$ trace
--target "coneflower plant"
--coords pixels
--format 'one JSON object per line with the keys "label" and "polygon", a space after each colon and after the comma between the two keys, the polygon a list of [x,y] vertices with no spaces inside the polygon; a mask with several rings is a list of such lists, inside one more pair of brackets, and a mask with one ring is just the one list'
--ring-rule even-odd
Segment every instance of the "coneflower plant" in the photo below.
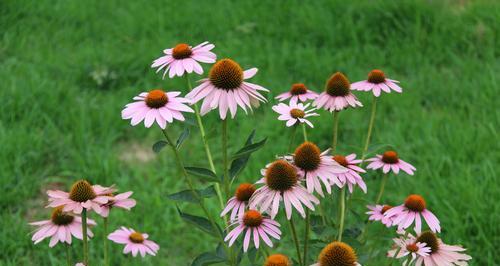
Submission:
{"label": "coneflower plant", "polygon": [[[177,166],[179,174],[166,177],[177,181],[176,186],[162,188],[177,205],[165,205],[165,209],[174,208],[180,219],[186,222],[186,230],[196,229],[212,242],[210,250],[202,250],[198,256],[186,259],[185,265],[194,265],[335,266],[390,265],[394,262],[404,265],[442,266],[467,265],[471,258],[463,247],[445,244],[439,235],[444,227],[435,213],[438,203],[432,196],[425,199],[417,190],[399,202],[393,202],[394,197],[383,196],[386,185],[402,185],[401,178],[415,178],[416,167],[406,161],[412,159],[404,149],[397,152],[389,145],[370,147],[375,120],[377,99],[387,93],[403,91],[398,81],[387,78],[383,71],[376,69],[369,72],[367,80],[351,83],[343,72],[335,72],[326,79],[323,91],[319,93],[301,83],[281,84],[285,92],[271,91],[265,81],[269,77],[262,73],[263,86],[248,81],[258,73],[257,67],[243,68],[252,64],[250,56],[238,62],[228,58],[218,60],[214,51],[215,45],[206,41],[194,46],[184,42],[172,44],[151,65],[160,75],[164,86],[137,90],[132,102],[124,106],[120,116],[134,126],[141,124],[161,139],[152,145],[159,157],[165,147],[170,148],[166,167]],[[119,192],[120,178],[116,178],[117,185],[103,186],[94,183],[94,177],[67,181],[68,191],[48,190],[49,219],[28,223],[36,228],[30,238],[36,244],[46,240],[51,248],[59,244],[66,256],[67,265],[118,265],[110,255],[108,244],[112,242],[121,246],[124,259],[133,260],[171,255],[175,250],[161,249],[156,240],[181,236],[150,235],[144,232],[155,232],[146,224],[133,224],[112,218],[115,211],[128,210],[127,215],[134,215],[133,209],[137,203],[132,191]],[[228,124],[239,126],[234,120],[252,120],[253,110],[271,99],[274,103],[259,110],[272,113],[274,119],[253,121],[256,127],[263,123],[275,123],[275,129],[287,139],[281,148],[279,140],[256,139],[256,128],[245,139],[236,134],[229,136]],[[340,113],[347,118],[350,112],[357,112],[363,105],[357,96],[358,92],[371,92],[373,97],[366,136],[361,144],[349,136],[360,126],[351,123],[348,128],[339,127]],[[253,155],[270,143],[279,151],[266,165],[259,165],[260,172],[246,169]],[[194,160],[193,152],[198,150],[189,140],[192,115],[194,116],[203,146],[206,160]],[[216,132],[220,137],[220,148],[211,147],[205,129],[207,123],[220,125]],[[103,228],[95,231],[104,242],[101,250],[88,240],[97,238],[90,229],[98,226]],[[185,85],[172,90],[171,79],[185,77]],[[383,234],[370,235],[367,230],[377,225]],[[333,123],[322,124],[318,116],[333,118]],[[377,184],[379,189],[370,189],[365,181],[370,179]],[[190,79],[191,75],[201,75],[193,89]],[[327,134],[316,132],[317,128],[327,127]],[[185,145],[193,145],[186,155]],[[295,137],[300,128],[303,136]],[[81,239],[83,245],[72,245]],[[197,250],[194,242],[191,250]],[[174,192],[173,187],[182,189]]]}

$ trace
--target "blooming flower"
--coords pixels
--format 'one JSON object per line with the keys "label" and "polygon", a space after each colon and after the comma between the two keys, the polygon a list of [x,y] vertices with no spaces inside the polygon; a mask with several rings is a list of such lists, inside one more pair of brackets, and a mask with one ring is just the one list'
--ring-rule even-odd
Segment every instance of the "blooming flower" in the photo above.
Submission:
{"label": "blooming flower", "polygon": [[367,208],[371,211],[366,212],[366,214],[370,215],[368,220],[375,221],[382,221],[380,222],[388,227],[390,227],[391,226],[393,221],[393,217],[387,217],[384,215],[386,211],[392,208],[392,206],[388,205],[368,205]]}
{"label": "blooming flower", "polygon": [[371,169],[376,170],[382,167],[383,173],[388,173],[391,169],[395,174],[399,174],[399,170],[402,170],[408,174],[413,175],[416,168],[410,164],[400,159],[395,151],[386,151],[381,155],[377,154],[376,157],[365,160],[371,162],[367,167],[367,169]]}
{"label": "blooming flower", "polygon": [[146,253],[155,256],[158,250],[159,250],[159,246],[154,242],[148,239],[148,234],[138,232],[130,228],[127,228],[122,226],[121,229],[117,229],[117,230],[108,235],[108,239],[116,243],[121,244],[125,244],[123,251],[124,254],[131,253],[134,258],[139,252],[142,257],[145,257]]}
{"label": "blooming flower", "polygon": [[306,118],[313,116],[319,116],[319,114],[312,112],[316,109],[313,109],[306,110],[310,104],[303,105],[302,103],[296,103],[295,101],[291,101],[289,105],[283,104],[285,103],[280,103],[272,107],[274,111],[280,114],[277,120],[287,121],[285,126],[289,127],[298,123],[305,123],[312,128],[314,127],[312,123]]}
{"label": "blooming flower", "polygon": [[195,112],[191,108],[184,103],[190,102],[189,100],[178,96],[182,93],[176,91],[166,92],[160,89],[155,89],[148,92],[143,92],[134,98],[135,102],[126,105],[121,114],[123,119],[131,119],[131,125],[134,126],[144,120],[144,124],[148,128],[156,121],[161,128],[165,129],[167,123],[172,123],[174,119],[181,121],[186,120],[181,112]]}
{"label": "blooming flower", "polygon": [[354,108],[358,106],[362,106],[361,102],[351,93],[350,87],[350,83],[346,76],[339,72],[334,73],[326,83],[325,91],[318,96],[312,104],[318,108],[323,108],[331,112],[336,111],[340,111],[350,106]]}
{"label": "blooming flower", "polygon": [[384,213],[385,217],[394,219],[392,225],[398,225],[398,229],[405,229],[412,225],[415,221],[415,232],[421,232],[421,219],[420,214],[423,217],[430,229],[434,232],[441,232],[440,223],[436,216],[426,208],[426,203],[423,197],[416,194],[412,194],[407,197],[404,204],[391,208]]}
{"label": "blooming flower", "polygon": [[364,173],[367,171],[356,165],[362,162],[361,160],[356,160],[356,154],[351,154],[347,156],[337,155],[333,156],[333,159],[339,164],[347,169],[347,172],[341,173],[336,174],[337,177],[343,185],[347,184],[351,194],[353,191],[353,185],[357,185],[361,188],[364,193],[367,193],[367,188],[365,183],[359,173]]}
{"label": "blooming flower", "polygon": [[382,90],[389,94],[391,90],[401,93],[402,92],[402,88],[396,84],[400,82],[398,81],[386,78],[384,72],[377,69],[373,69],[368,75],[368,79],[364,81],[354,82],[351,87],[352,90],[367,91],[372,91],[375,97],[379,97]]}
{"label": "blooming flower", "polygon": [[266,261],[264,262],[264,266],[290,266],[292,265],[288,257],[282,254],[272,254],[266,258]]}
{"label": "blooming flower", "polygon": [[220,216],[224,216],[232,210],[230,217],[230,221],[236,219],[237,215],[242,216],[244,213],[249,200],[255,191],[255,185],[247,183],[241,183],[235,192],[235,196],[231,197],[228,201],[225,208],[222,212]]}
{"label": "blooming flower", "polygon": [[302,206],[303,203],[309,209],[314,210],[313,204],[319,204],[319,200],[307,191],[300,183],[296,167],[284,160],[278,160],[268,165],[269,166],[260,172],[265,176],[256,183],[263,184],[265,185],[255,191],[250,200],[249,205],[251,209],[255,209],[258,206],[261,212],[268,212],[273,219],[278,213],[280,202],[284,202],[287,219],[291,219],[292,213],[292,206],[305,218],[305,212]]}
{"label": "blooming flower", "polygon": [[274,97],[280,101],[284,101],[290,98],[290,102],[294,101],[295,102],[302,101],[300,102],[305,102],[308,100],[314,100],[319,95],[315,92],[310,90],[302,83],[296,83],[292,85],[291,89],[287,92],[281,94],[276,97]]}
{"label": "blooming flower", "polygon": [[102,208],[101,216],[106,217],[108,217],[109,213],[109,210],[113,207],[123,208],[124,209],[129,210],[136,205],[136,201],[133,199],[128,198],[133,194],[132,190],[127,192],[121,193],[116,195],[110,194],[110,200],[105,205],[101,206]]}
{"label": "blooming flower", "polygon": [[[51,237],[49,247],[55,246],[58,242],[70,244],[72,243],[72,235],[78,239],[83,239],[82,228],[82,218],[63,211],[63,207],[61,206],[53,209],[50,220],[46,220],[30,223],[30,225],[38,226],[32,238],[33,244],[37,244],[46,238]],[[90,219],[87,219],[87,225],[97,225],[94,221]],[[93,237],[93,233],[88,228],[87,233],[88,237]]]}
{"label": "blooming flower", "polygon": [[[412,262],[418,257],[424,257],[428,256],[431,251],[431,247],[428,247],[426,243],[416,242],[416,238],[409,238],[402,237],[398,238],[392,238],[395,243],[395,247],[387,252],[387,257],[399,259],[411,255],[411,258],[408,258],[403,261],[403,265],[408,265]],[[408,263],[408,259],[410,260]],[[397,256],[396,254],[397,251]]]}
{"label": "blooming flower", "polygon": [[[409,248],[411,249],[416,247],[411,244],[424,244],[427,255],[423,255],[418,253],[413,252],[412,257],[415,258],[415,265],[418,266],[424,265],[425,266],[438,266],[447,265],[451,266],[456,265],[464,266],[468,265],[468,260],[472,259],[472,257],[461,252],[467,250],[462,247],[454,245],[447,245],[433,233],[429,231],[425,231],[416,237],[411,234],[401,237],[400,243],[409,243]],[[399,246],[397,246],[392,250],[388,252],[388,257],[394,257],[394,255]],[[401,251],[398,255],[402,253]]]}
{"label": "blooming flower", "polygon": [[259,212],[255,210],[248,210],[243,215],[239,216],[237,220],[233,222],[233,225],[237,225],[234,229],[227,234],[224,241],[229,241],[229,246],[232,246],[239,235],[245,233],[243,244],[244,252],[248,251],[249,244],[253,233],[253,240],[255,248],[259,248],[260,239],[262,239],[269,247],[273,247],[273,244],[269,237],[270,236],[276,239],[280,239],[281,232],[279,228],[280,224],[272,219],[265,217]]}
{"label": "blooming flower", "polygon": [[327,193],[331,194],[331,185],[335,184],[340,187],[343,186],[341,182],[337,177],[337,174],[345,173],[349,170],[339,164],[328,155],[329,149],[321,153],[320,149],[312,142],[305,142],[297,147],[293,156],[293,163],[297,168],[299,176],[305,178],[307,190],[310,193],[316,192],[323,197],[324,196],[320,180],[326,188]]}
{"label": "blooming flower", "polygon": [[203,115],[214,109],[219,108],[219,114],[221,119],[225,119],[229,110],[233,119],[236,114],[238,105],[247,113],[247,106],[251,111],[252,107],[258,107],[260,102],[264,102],[268,100],[258,92],[263,91],[268,92],[268,90],[258,85],[243,81],[254,76],[258,72],[257,68],[253,68],[243,71],[240,65],[231,59],[223,59],[216,62],[212,67],[207,78],[201,80],[201,84],[188,93],[186,97],[190,99],[195,103],[203,99],[203,101],[200,112]]}
{"label": "blooming flower", "polygon": [[203,70],[198,62],[207,63],[214,63],[216,59],[216,55],[211,51],[215,46],[207,42],[204,42],[194,47],[192,47],[184,43],[177,44],[174,48],[166,49],[163,52],[165,55],[155,60],[151,66],[153,68],[158,68],[156,72],[158,72],[164,69],[163,79],[168,71],[171,79],[175,76],[182,76],[185,72],[190,73],[195,72],[198,74],[202,74]]}
{"label": "blooming flower", "polygon": [[47,191],[49,198],[49,205],[46,207],[55,207],[64,206],[62,211],[67,212],[71,211],[78,214],[82,212],[83,208],[89,210],[93,209],[96,213],[101,214],[102,210],[101,206],[107,203],[110,199],[110,197],[106,195],[114,192],[114,188],[107,188],[97,185],[92,186],[86,180],[80,180],[73,184],[69,193],[58,190],[51,190]]}
{"label": "blooming flower", "polygon": [[310,266],[334,266],[338,265],[347,266],[362,266],[357,261],[357,257],[354,249],[345,243],[336,241],[327,245],[321,252],[318,258],[318,262]]}

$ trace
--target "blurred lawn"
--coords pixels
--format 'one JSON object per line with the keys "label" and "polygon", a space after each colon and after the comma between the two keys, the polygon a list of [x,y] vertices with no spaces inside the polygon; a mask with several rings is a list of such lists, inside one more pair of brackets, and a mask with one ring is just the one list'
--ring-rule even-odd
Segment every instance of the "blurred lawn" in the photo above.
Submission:
{"label": "blurred lawn", "polygon": [[[64,261],[62,246],[49,250],[47,240],[36,246],[32,245],[29,222],[48,218],[45,190],[49,188],[66,189],[77,178],[85,177],[93,182],[108,185],[114,183],[123,191],[132,189],[139,204],[130,212],[117,211],[112,214],[110,229],[126,225],[149,233],[161,246],[159,255],[142,260],[124,257],[119,246],[111,243],[114,265],[187,265],[197,254],[214,248],[214,241],[182,222],[176,213],[175,204],[164,197],[185,187],[168,150],[155,155],[149,147],[162,136],[158,129],[133,128],[119,117],[121,109],[136,93],[156,87],[185,90],[183,79],[163,80],[148,67],[164,48],[183,42],[194,44],[207,40],[216,44],[215,52],[220,58],[229,57],[239,61],[244,68],[257,67],[261,70],[252,81],[270,89],[269,100],[296,82],[303,82],[319,92],[329,74],[340,69],[353,81],[364,79],[371,68],[382,68],[389,76],[402,82],[404,94],[382,95],[372,142],[394,146],[404,159],[414,164],[418,169],[415,177],[401,175],[389,181],[386,197],[391,204],[401,202],[408,193],[419,193],[426,197],[429,207],[442,221],[444,242],[464,245],[474,258],[472,265],[493,265],[498,263],[498,247],[500,243],[500,190],[497,179],[499,158],[498,129],[500,118],[498,106],[500,6],[496,1],[388,1],[359,1],[348,4],[341,1],[142,1],[36,1],[0,1],[0,97],[3,103],[0,115],[0,167],[1,201],[0,265],[61,265]],[[271,110],[272,100],[250,116],[239,115],[229,125],[232,152],[240,147],[251,130],[257,127],[257,139],[269,137],[268,145],[253,156],[240,181],[254,181],[259,177],[258,170],[278,154],[283,153],[288,142],[288,133]],[[370,95],[357,93],[366,108],[342,112],[340,126],[340,150],[344,152],[360,151],[368,120],[370,105]],[[323,112],[309,136],[323,147],[328,147],[331,137],[331,116]],[[196,129],[181,151],[191,164],[207,166]],[[219,124],[214,112],[206,117],[216,162],[220,168]],[[370,230],[381,251],[389,246],[390,231],[372,224]],[[371,173],[365,176],[369,189],[367,197],[357,192],[355,198],[375,199],[379,180]],[[99,263],[102,239],[96,238],[91,243],[93,262]],[[289,235],[285,234],[280,250],[289,255],[294,255]],[[363,202],[352,200],[352,206],[358,214],[365,211]],[[348,227],[363,221],[350,213]],[[212,212],[219,212],[215,198],[210,200]],[[362,265],[381,265],[380,260],[370,260]],[[367,247],[357,247],[360,255],[368,253]],[[183,126],[177,122],[173,127],[178,134]],[[181,205],[182,209],[195,208]],[[101,228],[96,227],[98,238]]]}

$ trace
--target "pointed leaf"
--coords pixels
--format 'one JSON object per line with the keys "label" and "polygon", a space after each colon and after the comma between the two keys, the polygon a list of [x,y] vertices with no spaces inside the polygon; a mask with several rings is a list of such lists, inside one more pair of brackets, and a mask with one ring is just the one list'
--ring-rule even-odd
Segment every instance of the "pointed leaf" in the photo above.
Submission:
{"label": "pointed leaf", "polygon": [[246,146],[242,148],[233,155],[232,159],[237,159],[250,154],[258,150],[263,147],[267,140],[267,138],[264,138],[264,139],[258,142],[247,145]]}
{"label": "pointed leaf", "polygon": [[205,252],[196,257],[193,261],[191,265],[192,266],[203,266],[210,265],[226,261],[226,259],[218,257],[215,253],[209,252]]}
{"label": "pointed leaf", "polygon": [[185,127],[183,131],[177,140],[176,145],[176,149],[180,149],[180,148],[182,144],[189,135],[190,133],[190,131],[188,127]]}
{"label": "pointed leaf", "polygon": [[220,181],[216,174],[210,170],[205,168],[197,167],[184,167],[186,171],[190,174],[200,177],[206,180],[206,181],[215,182],[220,182]]}
{"label": "pointed leaf", "polygon": [[153,144],[152,149],[155,153],[159,153],[167,144],[168,146],[168,142],[164,140],[160,140]]}
{"label": "pointed leaf", "polygon": [[[167,198],[177,201],[193,202],[194,203],[199,202],[199,201],[196,197],[191,190],[187,189],[189,190],[184,190],[179,192],[168,195]],[[195,191],[199,197],[208,198],[213,196],[217,194],[213,186],[210,186],[202,190],[195,190]]]}
{"label": "pointed leaf", "polygon": [[199,229],[214,236],[216,236],[217,235],[217,231],[215,231],[219,229],[214,229],[209,220],[203,217],[193,215],[185,213],[184,213],[177,207],[178,212],[181,218],[186,222],[191,224],[195,226]]}

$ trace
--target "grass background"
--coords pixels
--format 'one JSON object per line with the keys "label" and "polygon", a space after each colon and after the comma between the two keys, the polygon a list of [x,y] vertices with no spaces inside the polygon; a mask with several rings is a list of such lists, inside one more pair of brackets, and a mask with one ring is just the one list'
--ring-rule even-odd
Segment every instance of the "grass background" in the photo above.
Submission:
{"label": "grass background", "polygon": [[[317,91],[321,90],[326,78],[334,71],[344,71],[352,81],[363,80],[370,69],[379,68],[402,83],[405,93],[384,95],[380,99],[372,146],[390,145],[418,169],[414,177],[402,175],[390,179],[385,197],[388,203],[397,204],[409,193],[420,193],[427,199],[429,208],[441,219],[443,230],[441,236],[447,243],[464,245],[474,258],[471,265],[494,265],[498,263],[500,209],[497,170],[499,160],[498,129],[500,117],[498,108],[500,5],[493,1],[345,1],[85,1],[0,1],[0,97],[2,104],[0,115],[0,167],[1,201],[0,265],[62,265],[65,259],[62,245],[49,250],[47,241],[36,246],[32,244],[29,222],[48,218],[45,190],[51,188],[67,189],[76,179],[84,177],[96,183],[107,185],[114,183],[123,191],[132,190],[138,203],[132,212],[117,211],[112,214],[110,229],[125,225],[147,233],[162,246],[158,256],[142,259],[121,256],[121,247],[111,244],[113,265],[187,265],[197,254],[214,248],[214,240],[180,221],[173,203],[164,196],[185,188],[169,151],[165,150],[156,156],[150,146],[162,137],[159,130],[131,126],[120,118],[120,110],[137,93],[156,87],[186,91],[183,79],[163,80],[148,67],[164,48],[183,42],[194,44],[207,40],[216,44],[215,52],[221,58],[232,57],[245,68],[258,67],[261,71],[251,80],[270,89],[269,102],[247,117],[241,111],[229,125],[231,151],[236,151],[253,128],[257,128],[257,139],[268,137],[269,143],[252,157],[249,165],[238,181],[255,181],[259,176],[258,171],[277,154],[283,154],[288,142],[288,132],[270,109],[274,97],[295,82],[303,82]],[[369,94],[356,93],[366,107],[342,112],[340,124],[340,152],[360,152],[368,121],[370,106]],[[207,166],[198,133],[193,127],[193,132],[181,151],[191,165]],[[316,126],[309,136],[322,147],[328,147],[331,137],[331,115],[322,111],[322,117],[313,120]],[[218,169],[221,165],[219,127],[215,113],[210,113],[205,119]],[[369,227],[379,251],[387,249],[392,232],[374,224]],[[358,192],[353,197],[374,200],[380,179],[374,172],[365,176],[369,189],[368,196]],[[99,226],[94,229],[98,236],[90,243],[94,265],[100,263],[101,242]],[[367,245],[357,248],[363,265],[381,265],[382,256],[366,261]],[[286,232],[279,250],[293,257],[295,251]],[[352,208],[358,213],[364,212],[364,203],[352,200]],[[363,221],[350,213],[348,227]],[[216,214],[220,209],[212,197],[210,209]],[[182,209],[197,213],[193,205],[181,205]],[[178,134],[183,127],[179,122],[171,128]]]}

